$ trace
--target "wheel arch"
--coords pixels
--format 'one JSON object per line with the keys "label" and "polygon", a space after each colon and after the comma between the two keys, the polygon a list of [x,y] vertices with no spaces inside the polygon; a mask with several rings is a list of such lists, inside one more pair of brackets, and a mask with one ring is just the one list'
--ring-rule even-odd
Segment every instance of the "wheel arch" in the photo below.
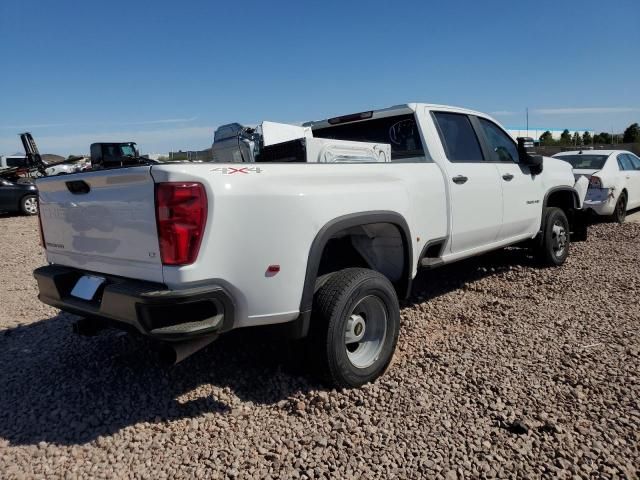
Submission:
{"label": "wheel arch", "polygon": [[621,195],[624,194],[627,200],[628,203],[628,196],[629,198],[628,192],[626,187],[627,186],[623,187],[621,191]]}
{"label": "wheel arch", "polygon": [[[580,206],[579,194],[575,188],[568,186],[560,186],[558,187],[553,187],[546,192],[543,202],[543,208],[550,206],[557,206],[562,208],[562,205],[567,205],[571,204],[571,208],[578,210]],[[568,202],[569,194],[572,202]]]}
{"label": "wheel arch", "polygon": [[558,186],[550,189],[545,195],[543,202],[542,215],[540,229],[540,235],[544,228],[544,212],[547,207],[556,207],[563,210],[569,222],[570,230],[578,239],[586,240],[586,225],[584,216],[581,212],[581,206],[578,192],[575,188],[567,186]]}
{"label": "wheel arch", "polygon": [[401,214],[391,211],[366,211],[340,216],[328,222],[319,230],[312,243],[309,252],[303,289],[300,305],[301,317],[311,311],[315,289],[315,283],[317,279],[323,253],[330,239],[343,230],[355,227],[373,224],[389,224],[396,227],[402,239],[403,249],[403,268],[402,277],[397,287],[399,296],[408,296],[411,290],[413,253],[409,227],[406,220]]}

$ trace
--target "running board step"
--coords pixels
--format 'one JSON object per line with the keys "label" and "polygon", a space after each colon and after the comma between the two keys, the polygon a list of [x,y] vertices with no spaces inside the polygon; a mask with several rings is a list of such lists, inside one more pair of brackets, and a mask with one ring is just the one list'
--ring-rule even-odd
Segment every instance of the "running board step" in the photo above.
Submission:
{"label": "running board step", "polygon": [[444,262],[442,258],[438,257],[430,257],[426,258],[422,258],[420,262],[420,266],[424,268],[429,268],[429,269],[438,267],[444,264]]}

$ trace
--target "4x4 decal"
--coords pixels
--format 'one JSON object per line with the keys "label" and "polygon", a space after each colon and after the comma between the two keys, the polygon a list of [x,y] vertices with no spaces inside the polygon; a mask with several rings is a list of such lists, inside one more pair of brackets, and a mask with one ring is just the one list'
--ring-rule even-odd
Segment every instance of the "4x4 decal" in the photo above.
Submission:
{"label": "4x4 decal", "polygon": [[258,173],[262,173],[263,170],[259,167],[238,167],[240,168],[232,167],[217,167],[210,170],[213,172],[219,172],[223,174],[223,175],[242,174]]}

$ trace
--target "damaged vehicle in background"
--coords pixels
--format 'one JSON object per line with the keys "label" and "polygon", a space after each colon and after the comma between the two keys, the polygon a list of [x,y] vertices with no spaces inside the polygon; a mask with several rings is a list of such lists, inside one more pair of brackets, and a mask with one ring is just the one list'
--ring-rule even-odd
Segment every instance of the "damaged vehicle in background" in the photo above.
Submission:
{"label": "damaged vehicle in background", "polygon": [[622,150],[579,150],[558,153],[553,157],[571,163],[576,180],[583,176],[589,180],[589,186],[584,204],[584,209],[595,214],[609,217],[613,222],[624,223],[627,211],[640,207],[640,158],[631,152]]}
{"label": "damaged vehicle in background", "polygon": [[34,270],[41,302],[86,317],[75,324],[78,332],[94,332],[110,324],[160,340],[166,361],[175,362],[211,343],[219,334],[244,327],[281,324],[289,336],[304,341],[323,378],[336,387],[355,387],[374,380],[390,365],[400,330],[399,298],[406,298],[419,268],[434,268],[510,245],[527,245],[541,264],[558,267],[568,258],[572,233],[584,234],[578,219],[583,199],[569,164],[561,160],[532,155],[492,118],[479,112],[448,106],[412,103],[306,123],[302,126],[264,122],[250,131],[238,126],[219,138],[230,142],[225,156],[243,163],[181,163],[128,166],[38,180],[43,243],[49,265]]}

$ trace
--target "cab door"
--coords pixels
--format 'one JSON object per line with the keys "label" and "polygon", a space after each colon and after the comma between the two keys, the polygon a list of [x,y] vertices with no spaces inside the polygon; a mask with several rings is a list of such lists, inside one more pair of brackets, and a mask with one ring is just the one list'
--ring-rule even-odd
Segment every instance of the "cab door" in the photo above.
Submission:
{"label": "cab door", "polygon": [[533,235],[539,230],[542,212],[542,187],[539,175],[532,175],[528,166],[519,164],[519,157],[516,144],[513,140],[503,129],[493,122],[484,118],[476,117],[481,136],[485,144],[487,154],[498,170],[499,181],[502,194],[502,225],[498,235],[499,240],[506,240],[518,237]]}
{"label": "cab door", "polygon": [[468,115],[459,113],[434,111],[433,116],[443,147],[447,162],[443,162],[445,167],[450,202],[451,232],[450,253],[457,254],[476,248],[487,246],[495,242],[502,223],[502,195],[498,172],[495,164],[486,161],[477,136]]}

